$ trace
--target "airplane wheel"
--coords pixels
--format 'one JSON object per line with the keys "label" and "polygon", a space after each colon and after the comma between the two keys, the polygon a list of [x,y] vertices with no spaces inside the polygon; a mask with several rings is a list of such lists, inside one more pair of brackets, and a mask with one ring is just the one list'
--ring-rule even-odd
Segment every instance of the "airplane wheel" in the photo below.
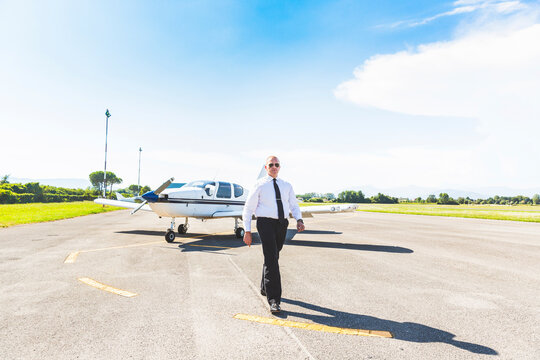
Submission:
{"label": "airplane wheel", "polygon": [[169,230],[166,234],[165,237],[166,241],[169,243],[175,242],[174,241],[176,236],[174,232]]}
{"label": "airplane wheel", "polygon": [[237,228],[235,233],[237,238],[243,238],[245,233],[244,228],[240,228],[242,227],[238,228]]}
{"label": "airplane wheel", "polygon": [[185,234],[187,232],[187,228],[184,224],[180,224],[178,227],[178,233],[181,234]]}

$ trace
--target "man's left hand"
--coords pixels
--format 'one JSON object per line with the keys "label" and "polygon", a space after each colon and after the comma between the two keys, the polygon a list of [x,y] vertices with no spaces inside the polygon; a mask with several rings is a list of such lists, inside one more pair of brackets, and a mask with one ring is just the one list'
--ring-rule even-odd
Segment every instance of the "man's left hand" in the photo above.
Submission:
{"label": "man's left hand", "polygon": [[305,230],[305,226],[303,222],[304,221],[298,221],[297,224],[297,228],[298,232],[301,232]]}

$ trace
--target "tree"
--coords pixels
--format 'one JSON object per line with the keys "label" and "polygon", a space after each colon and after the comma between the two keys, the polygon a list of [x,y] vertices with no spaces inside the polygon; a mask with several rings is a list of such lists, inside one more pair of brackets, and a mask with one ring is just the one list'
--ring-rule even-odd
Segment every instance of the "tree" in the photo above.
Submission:
{"label": "tree", "polygon": [[332,193],[327,193],[323,195],[323,197],[330,201],[335,199],[336,198],[334,194]]}
{"label": "tree", "polygon": [[139,188],[139,186],[134,184],[130,185],[127,189],[128,190],[134,194],[139,195],[141,194],[138,194]]}
{"label": "tree", "polygon": [[338,194],[338,196],[337,201],[343,203],[362,203],[366,202],[366,200],[364,195],[361,191],[355,192],[357,191],[347,190],[349,191],[344,191]]}
{"label": "tree", "polygon": [[439,197],[438,204],[448,204],[448,203],[450,200],[450,198],[448,194],[446,193],[440,193]]}
{"label": "tree", "polygon": [[539,194],[535,194],[532,199],[533,204],[535,205],[539,205],[540,203],[540,196]]}
{"label": "tree", "polygon": [[388,204],[397,203],[399,202],[397,198],[385,195],[381,193],[379,193],[375,196],[371,197],[371,202],[376,203],[384,203]]}
{"label": "tree", "polygon": [[437,199],[435,195],[429,195],[426,200],[426,203],[436,203],[437,201]]}
{"label": "tree", "polygon": [[458,205],[458,202],[452,198],[446,193],[440,193],[438,202],[437,202],[438,204],[449,205]]}
{"label": "tree", "polygon": [[[96,171],[89,174],[89,179],[93,187],[101,192],[103,191],[103,183],[104,171]],[[105,187],[111,186],[111,193],[112,191],[112,185],[122,183],[122,179],[116,176],[113,172],[107,171],[107,174]]]}
{"label": "tree", "polygon": [[7,175],[2,176],[1,181],[0,179],[0,184],[7,184],[9,183],[8,178],[9,180],[10,175],[7,174]]}
{"label": "tree", "polygon": [[117,177],[114,173],[110,172],[107,172],[107,185],[110,185],[110,193],[112,193],[112,189],[113,185],[122,183],[123,181],[121,178]]}

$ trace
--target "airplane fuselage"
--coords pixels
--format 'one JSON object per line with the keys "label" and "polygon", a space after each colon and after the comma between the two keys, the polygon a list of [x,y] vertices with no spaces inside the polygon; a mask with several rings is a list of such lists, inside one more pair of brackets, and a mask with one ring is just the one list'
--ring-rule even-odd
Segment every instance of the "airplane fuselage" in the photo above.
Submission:
{"label": "airplane fuselage", "polygon": [[232,213],[241,213],[247,196],[247,191],[239,185],[226,182],[212,181],[195,181],[185,185],[181,188],[177,189],[167,189],[162,192],[156,200],[148,204],[157,215],[164,217],[192,217],[201,219],[205,219],[221,217],[228,217]]}

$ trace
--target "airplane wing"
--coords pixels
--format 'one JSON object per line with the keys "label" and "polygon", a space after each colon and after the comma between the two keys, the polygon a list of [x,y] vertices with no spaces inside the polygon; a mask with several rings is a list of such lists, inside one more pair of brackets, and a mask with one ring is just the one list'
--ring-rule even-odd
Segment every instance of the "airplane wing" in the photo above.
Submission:
{"label": "airplane wing", "polygon": [[[126,208],[134,209],[140,206],[141,204],[139,203],[107,199],[99,198],[94,200],[94,202],[98,204],[107,205]],[[145,205],[139,210],[151,211],[153,211],[152,210],[149,205]]]}
{"label": "airplane wing", "polygon": [[[338,204],[334,205],[328,205],[314,206],[300,207],[303,217],[308,218],[313,217],[312,213],[313,214],[337,213],[342,212],[351,212],[357,210],[357,205],[351,204]],[[235,217],[242,218],[242,211],[218,211],[213,214],[211,218],[216,218]],[[288,216],[292,218],[292,213]],[[255,216],[252,218],[255,219]]]}
{"label": "airplane wing", "polygon": [[312,206],[300,207],[301,212],[303,217],[313,217],[313,214],[337,213],[342,212],[352,212],[357,209],[357,205],[351,204],[338,204],[334,205],[328,205]]}

